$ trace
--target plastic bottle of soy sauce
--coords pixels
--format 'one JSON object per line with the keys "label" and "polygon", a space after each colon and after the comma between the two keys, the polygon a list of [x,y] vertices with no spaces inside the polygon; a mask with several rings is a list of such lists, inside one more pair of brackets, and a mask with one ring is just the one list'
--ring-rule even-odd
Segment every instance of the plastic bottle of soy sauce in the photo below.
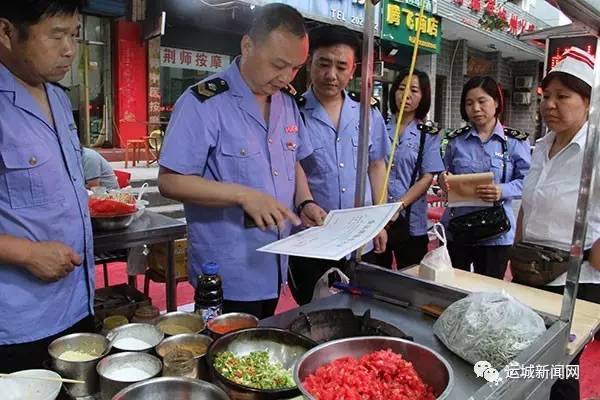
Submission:
{"label": "plastic bottle of soy sauce", "polygon": [[213,262],[205,262],[201,267],[202,274],[198,278],[194,297],[195,303],[195,312],[201,316],[207,322],[222,313],[223,301],[222,281],[220,276],[218,275],[219,265]]}

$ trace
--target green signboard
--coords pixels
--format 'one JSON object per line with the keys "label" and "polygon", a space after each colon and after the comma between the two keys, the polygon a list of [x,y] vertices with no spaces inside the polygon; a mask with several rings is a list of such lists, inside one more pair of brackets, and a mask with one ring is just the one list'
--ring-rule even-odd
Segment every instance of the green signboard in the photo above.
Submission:
{"label": "green signboard", "polygon": [[[419,43],[419,50],[431,53],[439,53],[441,46],[441,18],[426,11],[420,24],[419,23],[419,15],[420,9],[414,5],[420,3],[420,1],[414,0],[384,0],[383,5],[382,34],[382,38],[396,43],[413,47],[416,40],[417,28],[420,25],[421,33]],[[427,6],[427,0],[425,10],[432,9]]]}

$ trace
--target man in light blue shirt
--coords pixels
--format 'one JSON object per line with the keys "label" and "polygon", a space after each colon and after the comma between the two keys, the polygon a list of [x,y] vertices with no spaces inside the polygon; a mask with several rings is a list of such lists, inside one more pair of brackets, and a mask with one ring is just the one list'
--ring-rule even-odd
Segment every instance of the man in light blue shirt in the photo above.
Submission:
{"label": "man in light blue shirt", "polygon": [[68,98],[61,87],[50,83],[61,80],[69,69],[75,54],[76,38],[79,27],[78,1],[45,1],[23,0],[18,2],[5,2],[0,9],[0,373],[42,367],[42,362],[48,358],[47,347],[51,340],[68,333],[93,329],[94,264],[91,226],[87,206],[87,195],[84,185],[80,145]]}
{"label": "man in light blue shirt", "polygon": [[[188,223],[189,261],[188,269],[190,277],[201,263],[212,261],[219,263],[223,284],[224,312],[242,311],[264,318],[273,315],[278,299],[280,286],[287,273],[287,257],[255,251],[260,247],[289,235],[291,224],[300,224],[300,219],[291,210],[298,204],[311,199],[305,177],[299,163],[313,151],[294,98],[286,88],[307,59],[308,41],[302,16],[293,8],[282,4],[270,4],[258,10],[250,32],[241,39],[242,54],[224,71],[214,75],[186,90],[177,102],[168,127],[160,158],[159,187],[163,195],[183,202]],[[303,218],[310,217],[308,208]]]}
{"label": "man in light blue shirt", "polygon": [[[342,26],[324,26],[311,30],[310,35],[310,55],[308,67],[312,84],[311,88],[298,100],[314,150],[310,156],[302,160],[301,164],[306,174],[315,203],[322,208],[323,215],[331,210],[353,208],[354,204],[358,157],[360,107],[358,95],[345,91],[356,68],[360,43],[354,32]],[[376,204],[383,193],[383,202],[387,199],[385,184],[385,160],[388,150],[385,123],[378,109],[372,106],[370,117],[369,159],[367,183],[365,193],[365,205]],[[300,305],[311,301],[314,286],[320,276],[333,266],[344,268],[345,260],[337,263],[326,260],[292,257],[290,261],[290,282],[295,299]],[[366,248],[365,254],[373,250],[378,253],[385,250],[387,236],[384,229]],[[362,258],[372,262],[375,258],[372,253]],[[298,212],[302,216],[307,203]]]}
{"label": "man in light blue shirt", "polygon": [[86,148],[82,148],[82,155],[84,175],[86,187],[89,188],[100,186],[104,187],[109,190],[112,189],[119,189],[118,181],[112,168],[108,161],[99,153],[92,149]]}

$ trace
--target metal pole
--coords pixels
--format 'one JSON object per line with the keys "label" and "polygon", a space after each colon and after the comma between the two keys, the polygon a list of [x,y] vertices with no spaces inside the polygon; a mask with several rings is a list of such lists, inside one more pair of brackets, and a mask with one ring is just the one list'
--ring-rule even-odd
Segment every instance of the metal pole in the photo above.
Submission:
{"label": "metal pole", "polygon": [[[365,1],[365,13],[363,33],[361,73],[360,115],[359,128],[359,142],[357,162],[357,174],[355,196],[355,207],[360,207],[364,205],[367,173],[368,169],[368,152],[370,129],[370,122],[369,120],[371,108],[370,102],[373,86],[373,67],[374,45],[374,6],[379,0]],[[360,249],[352,254],[352,259],[360,261]]]}
{"label": "metal pole", "polygon": [[[594,70],[594,79],[592,90],[588,123],[588,129],[582,165],[581,180],[575,218],[568,270],[560,318],[571,326],[575,306],[587,229],[587,215],[591,196],[593,192],[596,171],[595,162],[597,161],[598,149],[600,145],[600,66],[596,62]],[[600,50],[600,38],[597,42],[596,55]]]}

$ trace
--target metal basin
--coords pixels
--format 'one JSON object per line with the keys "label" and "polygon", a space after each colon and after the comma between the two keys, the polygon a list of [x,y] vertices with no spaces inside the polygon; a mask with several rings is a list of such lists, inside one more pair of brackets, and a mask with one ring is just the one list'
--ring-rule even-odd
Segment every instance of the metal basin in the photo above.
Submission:
{"label": "metal basin", "polygon": [[93,227],[94,230],[101,231],[107,231],[125,229],[131,225],[134,220],[136,216],[137,211],[132,213],[118,216],[105,217],[101,217],[97,216],[91,218]]}
{"label": "metal basin", "polygon": [[[119,351],[134,351],[147,352],[151,350],[161,342],[165,334],[154,325],[143,323],[131,323],[120,326],[112,330],[107,334],[107,338],[112,341],[114,337],[113,348]],[[127,339],[136,339],[140,341],[145,342],[148,346],[127,346],[129,343],[122,341]]]}
{"label": "metal basin", "polygon": [[255,328],[258,326],[259,320],[254,315],[245,313],[227,313],[216,317],[207,323],[207,328],[211,337],[215,338],[215,339],[231,332],[244,329]]}
{"label": "metal basin", "polygon": [[122,390],[114,396],[112,400],[172,400],[176,399],[197,400],[230,400],[224,391],[216,386],[205,381],[187,378],[162,377],[152,379],[132,385]]}
{"label": "metal basin", "polygon": [[412,363],[417,373],[424,383],[430,386],[438,399],[447,399],[454,384],[453,372],[449,363],[436,352],[416,343],[404,339],[388,337],[371,336],[342,339],[322,344],[305,353],[297,363],[294,372],[294,379],[300,390],[307,400],[315,400],[302,385],[302,381],[309,375],[313,373],[320,367],[342,357],[349,356],[355,358],[380,350],[389,349],[400,355],[406,360]]}
{"label": "metal basin", "polygon": [[156,325],[166,336],[171,336],[181,334],[201,333],[205,328],[205,323],[201,316],[197,314],[179,311],[175,311],[160,316]]}
{"label": "metal basin", "polygon": [[192,352],[198,364],[198,374],[200,379],[209,379],[208,367],[205,356],[209,346],[213,341],[213,339],[205,335],[195,334],[180,334],[165,339],[155,349],[157,354],[163,359],[170,351],[184,349]]}
{"label": "metal basin", "polygon": [[297,388],[274,390],[261,390],[238,384],[227,379],[214,368],[214,360],[217,354],[226,351],[230,351],[236,355],[241,356],[246,355],[253,351],[261,351],[268,350],[273,360],[278,362],[286,369],[293,368],[298,359],[308,350],[316,345],[314,341],[301,335],[286,330],[275,328],[253,328],[230,333],[214,341],[209,348],[207,355],[207,361],[213,382],[222,387],[231,399],[258,400],[265,400],[289,398],[300,394]]}
{"label": "metal basin", "polygon": [[[61,337],[51,342],[48,348],[48,352],[51,358],[52,369],[60,373],[62,377],[70,379],[83,380],[85,384],[64,384],[67,390],[73,397],[80,397],[92,395],[98,391],[98,376],[96,370],[96,366],[98,362],[105,354],[109,342],[107,338],[102,335],[90,333],[77,333]],[[87,354],[94,357],[87,361],[68,361],[60,357],[68,351],[72,351]]]}
{"label": "metal basin", "polygon": [[153,378],[160,374],[162,367],[161,361],[156,357],[146,353],[134,352],[124,352],[105,357],[98,363],[96,368],[100,379],[100,392],[102,400],[111,400],[114,395],[126,387],[135,383]]}

